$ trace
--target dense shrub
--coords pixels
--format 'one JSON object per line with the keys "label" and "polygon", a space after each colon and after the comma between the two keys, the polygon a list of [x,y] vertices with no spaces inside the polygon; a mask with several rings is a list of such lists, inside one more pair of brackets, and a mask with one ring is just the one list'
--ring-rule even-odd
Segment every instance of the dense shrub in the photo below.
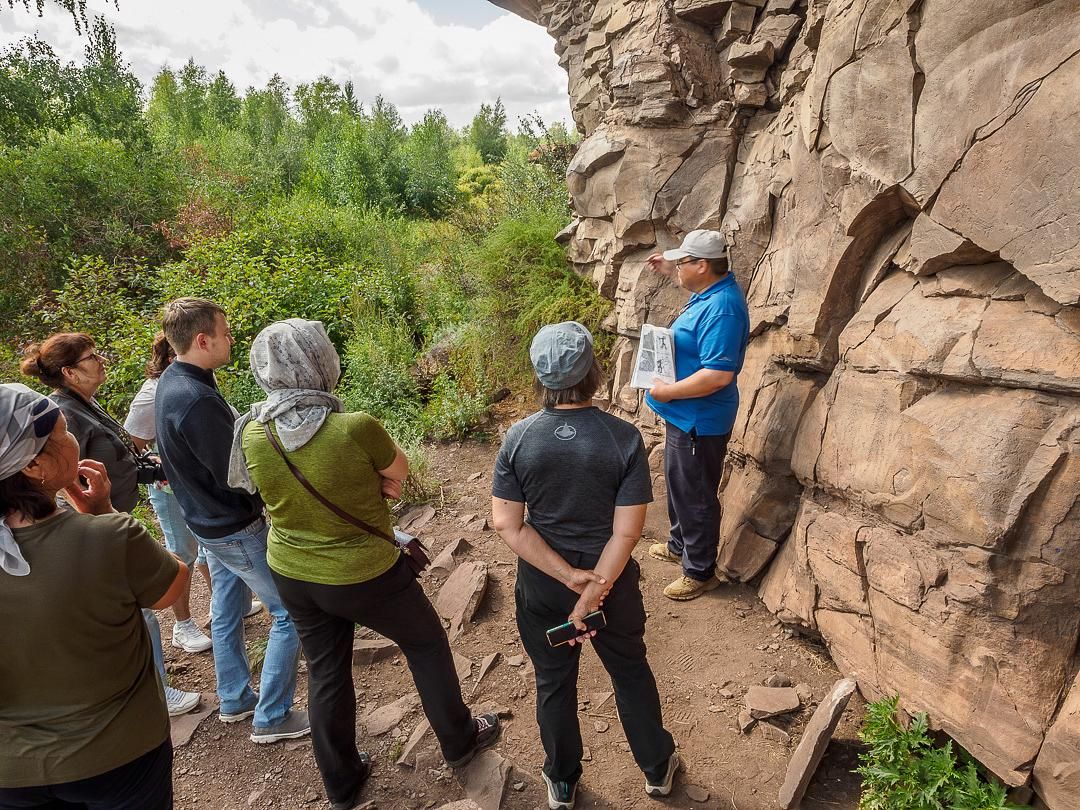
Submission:
{"label": "dense shrub", "polygon": [[952,740],[938,746],[929,735],[927,716],[920,712],[905,725],[898,716],[898,696],[870,704],[860,736],[870,749],[860,756],[859,772],[863,779],[863,792],[859,805],[862,810],[1020,810],[1007,801],[1005,788],[982,778],[977,766],[966,752],[953,750]]}
{"label": "dense shrub", "polygon": [[217,375],[224,394],[239,409],[263,397],[248,370],[249,347],[257,332],[275,320],[298,317],[322,321],[343,358],[342,398],[351,407],[379,417],[408,451],[418,476],[408,485],[414,496],[425,489],[421,440],[459,438],[483,423],[494,391],[531,381],[526,349],[534,332],[547,321],[577,319],[595,332],[601,358],[609,345],[598,328],[610,307],[588,280],[575,274],[552,237],[569,222],[564,166],[574,146],[565,131],[532,119],[511,136],[501,104],[483,105],[472,126],[456,133],[437,109],[409,127],[387,99],[362,104],[351,87],[323,77],[292,90],[278,77],[241,95],[222,72],[213,74],[194,62],[157,74],[144,109],[139,85],[119,54],[111,28],[93,24],[84,65],[62,65],[48,46],[30,41],[0,52],[0,200],[0,317],[6,326],[0,366],[7,379],[16,376],[17,346],[60,329],[89,331],[113,361],[101,398],[120,416],[143,379],[143,367],[164,301],[184,294],[211,298],[226,310],[236,341],[232,363]]}

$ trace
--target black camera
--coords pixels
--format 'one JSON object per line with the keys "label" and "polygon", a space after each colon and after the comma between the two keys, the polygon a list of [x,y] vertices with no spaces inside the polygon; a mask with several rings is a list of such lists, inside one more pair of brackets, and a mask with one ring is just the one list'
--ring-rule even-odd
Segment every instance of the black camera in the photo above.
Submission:
{"label": "black camera", "polygon": [[166,474],[160,462],[154,460],[148,456],[144,455],[137,458],[137,484],[150,485],[159,481],[163,482],[167,480]]}

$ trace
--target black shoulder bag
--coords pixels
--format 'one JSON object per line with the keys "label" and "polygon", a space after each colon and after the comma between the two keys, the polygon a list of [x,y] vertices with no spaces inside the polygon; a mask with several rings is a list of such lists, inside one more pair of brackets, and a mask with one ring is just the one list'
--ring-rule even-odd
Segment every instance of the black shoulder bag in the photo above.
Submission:
{"label": "black shoulder bag", "polygon": [[263,423],[264,432],[269,442],[284,461],[290,471],[300,484],[327,509],[343,520],[374,536],[378,537],[390,543],[404,555],[406,563],[415,577],[419,578],[430,565],[429,551],[419,539],[398,531],[392,536],[341,509],[323,496],[306,478],[303,474],[288,458],[268,423]]}

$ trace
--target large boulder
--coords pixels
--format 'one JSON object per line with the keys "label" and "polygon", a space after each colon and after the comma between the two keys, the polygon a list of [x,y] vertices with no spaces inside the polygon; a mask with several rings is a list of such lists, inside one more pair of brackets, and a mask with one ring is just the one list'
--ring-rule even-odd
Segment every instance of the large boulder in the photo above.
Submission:
{"label": "large boulder", "polygon": [[823,638],[838,666],[871,698],[897,692],[908,710],[921,710],[1009,785],[1032,784],[1050,810],[1077,809],[1080,615],[1080,106],[1080,6],[1073,0],[808,0],[632,0],[550,0],[505,3],[547,27],[568,73],[572,113],[585,139],[567,179],[578,221],[563,236],[574,265],[614,302],[611,409],[640,424],[655,466],[661,460],[663,427],[628,383],[640,325],[671,323],[688,294],[646,267],[649,253],[674,246],[689,229],[718,227],[728,239],[733,273],[748,299],[752,338],[740,380],[741,405],[730,442],[718,565],[727,575],[755,583],[767,607],[786,623]]}

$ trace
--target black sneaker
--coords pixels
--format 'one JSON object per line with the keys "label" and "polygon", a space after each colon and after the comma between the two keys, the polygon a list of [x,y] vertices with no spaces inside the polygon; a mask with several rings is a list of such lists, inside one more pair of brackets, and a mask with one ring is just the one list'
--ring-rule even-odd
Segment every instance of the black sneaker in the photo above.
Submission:
{"label": "black sneaker", "polygon": [[501,724],[496,714],[483,714],[473,718],[476,730],[473,747],[463,756],[454,760],[448,760],[447,764],[454,768],[458,768],[468,764],[478,753],[495,745],[501,734]]}
{"label": "black sneaker", "polygon": [[673,752],[668,761],[665,772],[661,774],[646,774],[646,780],[645,791],[647,795],[654,797],[665,797],[671,794],[675,774],[680,766],[680,760],[677,752]]}
{"label": "black sneaker", "polygon": [[360,780],[351,797],[347,800],[335,802],[331,802],[331,810],[353,810],[360,802],[360,795],[367,780],[370,775],[372,767],[370,755],[365,752],[360,752],[359,756],[361,764],[361,775]]}
{"label": "black sneaker", "polygon": [[577,782],[572,783],[563,781],[552,781],[546,773],[542,772],[542,776],[547,788],[547,794],[549,810],[573,810],[576,797]]}

